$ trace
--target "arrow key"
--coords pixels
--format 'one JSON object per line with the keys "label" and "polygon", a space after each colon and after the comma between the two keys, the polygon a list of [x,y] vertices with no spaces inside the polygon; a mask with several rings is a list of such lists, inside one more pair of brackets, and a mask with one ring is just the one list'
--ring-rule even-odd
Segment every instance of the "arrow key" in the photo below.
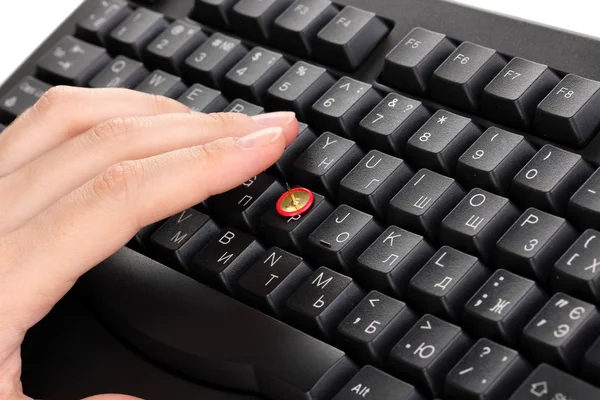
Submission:
{"label": "arrow key", "polygon": [[406,381],[415,385],[421,392],[433,397],[441,395],[445,377],[452,367],[467,351],[472,343],[470,339],[459,327],[444,321],[434,316],[427,314],[420,319],[414,326],[392,349],[389,361],[390,367],[394,374]]}
{"label": "arrow key", "polygon": [[416,314],[402,302],[376,291],[371,291],[338,326],[338,334],[344,346],[356,359],[368,364],[380,366],[394,344],[412,325],[416,319]]}

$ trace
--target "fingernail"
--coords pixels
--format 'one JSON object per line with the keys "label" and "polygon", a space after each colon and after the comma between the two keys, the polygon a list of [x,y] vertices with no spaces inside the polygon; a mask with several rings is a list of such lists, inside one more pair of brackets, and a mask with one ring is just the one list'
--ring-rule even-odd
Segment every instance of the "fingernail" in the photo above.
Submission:
{"label": "fingernail", "polygon": [[260,114],[252,117],[253,120],[259,124],[266,127],[274,127],[279,126],[283,127],[295,119],[295,113],[291,112],[275,112],[271,113]]}
{"label": "fingernail", "polygon": [[256,148],[265,146],[273,142],[281,137],[282,133],[282,129],[278,127],[273,127],[261,130],[244,136],[237,139],[237,144],[242,147],[247,148]]}

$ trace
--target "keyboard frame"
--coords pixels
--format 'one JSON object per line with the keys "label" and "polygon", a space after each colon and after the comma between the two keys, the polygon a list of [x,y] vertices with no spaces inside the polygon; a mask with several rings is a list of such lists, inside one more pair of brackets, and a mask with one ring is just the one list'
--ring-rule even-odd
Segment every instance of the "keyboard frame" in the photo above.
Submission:
{"label": "keyboard frame", "polygon": [[[371,11],[386,18],[393,26],[389,34],[358,70],[351,73],[324,66],[337,77],[346,75],[371,84],[377,89],[385,93],[393,91],[404,94],[376,81],[382,70],[385,56],[413,27],[421,27],[442,33],[457,41],[468,41],[497,50],[508,57],[520,57],[547,65],[562,75],[569,73],[600,81],[600,39],[480,9],[444,0],[334,0],[338,5],[351,5]],[[0,97],[27,75],[35,75],[36,63],[40,56],[62,37],[74,33],[75,22],[82,18],[89,7],[93,4],[93,0],[85,0],[25,61],[0,87]],[[543,139],[529,133],[496,123],[411,94],[406,95],[419,100],[425,105],[434,110],[442,108],[470,118],[483,128],[494,126],[523,135],[539,147],[549,143],[581,155],[595,166],[600,166],[600,133],[583,149],[575,149]],[[146,4],[142,2],[128,1],[133,5],[144,7],[163,13],[169,19],[187,18],[194,5],[194,0],[160,0],[153,4]],[[275,49],[293,62],[301,59],[280,49]],[[254,44],[254,42],[244,39],[245,43]],[[315,60],[306,60],[320,66]]]}

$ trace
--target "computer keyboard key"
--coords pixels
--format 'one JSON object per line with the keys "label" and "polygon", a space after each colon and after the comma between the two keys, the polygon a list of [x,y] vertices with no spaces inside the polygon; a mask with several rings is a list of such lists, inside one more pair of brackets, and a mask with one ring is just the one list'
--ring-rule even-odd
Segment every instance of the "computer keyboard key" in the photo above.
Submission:
{"label": "computer keyboard key", "polygon": [[544,211],[561,214],[565,211],[569,199],[584,182],[589,178],[593,171],[592,167],[579,155],[550,145],[545,145],[537,153],[514,178],[510,191],[510,197],[522,207],[534,207]]}
{"label": "computer keyboard key", "polygon": [[36,75],[45,82],[56,84],[62,84],[74,86],[86,86],[90,79],[98,73],[111,60],[105,49],[85,42],[70,36],[65,36],[55,45],[50,48],[37,62],[37,70]]}
{"label": "computer keyboard key", "polygon": [[423,313],[430,313],[455,323],[459,321],[459,317],[465,304],[489,277],[490,272],[477,258],[444,245],[424,265],[410,280],[407,291],[407,297],[415,309]]}
{"label": "computer keyboard key", "polygon": [[515,207],[509,199],[488,192],[481,189],[474,189],[442,220],[440,234],[440,242],[477,256],[485,262],[490,262],[496,242],[517,219],[520,214],[519,210]]}
{"label": "computer keyboard key", "polygon": [[229,16],[232,9],[239,0],[195,0],[195,5],[189,17],[195,20],[217,28],[225,29],[229,29],[230,22],[229,21]]}
{"label": "computer keyboard key", "polygon": [[387,213],[387,222],[425,236],[430,239],[436,238],[439,232],[439,227],[442,220],[463,198],[466,193],[454,179],[439,174],[426,169],[421,169],[411,179],[390,201]]}
{"label": "computer keyboard key", "polygon": [[383,83],[399,90],[424,96],[428,91],[429,82],[436,68],[457,48],[445,35],[422,28],[416,27],[411,30],[385,58],[384,69],[380,78]]}
{"label": "computer keyboard key", "polygon": [[228,113],[242,113],[249,116],[253,116],[261,114],[264,112],[264,108],[255,104],[246,101],[238,98],[233,101],[222,111]]}
{"label": "computer keyboard key", "polygon": [[524,353],[532,360],[539,363],[547,363],[571,371],[578,370],[580,363],[585,351],[598,336],[598,330],[600,326],[600,315],[595,306],[562,293],[556,293],[536,315],[524,329],[521,344]]}
{"label": "computer keyboard key", "polygon": [[107,49],[115,54],[121,54],[130,58],[141,60],[145,49],[149,43],[167,28],[168,24],[163,14],[141,7],[140,7],[116,27],[112,31],[106,40]]}
{"label": "computer keyboard key", "polygon": [[178,76],[173,75],[160,70],[155,70],[148,75],[135,89],[135,90],[150,94],[163,96],[173,98],[177,98],[185,92],[187,88]]}
{"label": "computer keyboard key", "polygon": [[591,229],[584,232],[577,240],[564,254],[555,264],[552,276],[552,289],[575,296],[583,300],[595,303],[600,305],[600,232]]}
{"label": "computer keyboard key", "polygon": [[277,247],[271,247],[239,278],[239,293],[251,303],[280,318],[284,311],[285,303],[290,295],[312,274],[312,269],[299,257]]}
{"label": "computer keyboard key", "polygon": [[354,142],[329,132],[324,132],[293,162],[294,182],[312,189],[330,198],[335,198],[341,180],[360,160],[364,154]]}
{"label": "computer keyboard key", "polygon": [[382,231],[381,227],[372,216],[355,209],[343,203],[318,227],[308,237],[308,255],[316,262],[347,273],[357,258],[375,239]]}
{"label": "computer keyboard key", "polygon": [[411,385],[394,377],[370,365],[365,365],[332,400],[354,400],[361,398],[383,400],[425,400],[425,398]]}
{"label": "computer keyboard key", "polygon": [[89,82],[89,86],[92,88],[132,88],[138,85],[147,77],[149,73],[141,62],[129,58],[124,56],[119,56],[111,61],[104,69]]}
{"label": "computer keyboard key", "polygon": [[280,53],[276,53],[261,47],[255,47],[227,72],[222,82],[222,88],[224,92],[234,96],[238,96],[254,103],[263,105],[266,94],[271,85],[285,73],[289,68],[289,64]]}
{"label": "computer keyboard key", "polygon": [[371,291],[345,318],[339,325],[337,329],[341,347],[347,349],[350,354],[362,363],[382,366],[386,363],[390,351],[394,344],[410,329],[417,319],[416,315],[405,303],[375,291]]}
{"label": "computer keyboard key", "polygon": [[209,242],[204,247],[197,249],[190,264],[188,274],[191,277],[199,281],[231,295],[237,291],[238,278],[264,254],[264,248],[253,236],[233,228],[224,228]]}
{"label": "computer keyboard key", "polygon": [[268,41],[271,37],[271,28],[275,19],[291,4],[293,0],[239,0],[233,7],[230,13],[230,24],[232,29],[241,36],[255,41],[264,42]]}
{"label": "computer keyboard key", "polygon": [[152,234],[148,247],[154,256],[159,260],[176,269],[187,273],[190,268],[192,259],[199,250],[217,235],[219,228],[209,216],[194,209],[187,209],[171,217],[156,231]]}
{"label": "computer keyboard key", "polygon": [[324,267],[320,267],[290,296],[286,304],[289,319],[299,327],[320,338],[331,340],[334,336],[336,328],[346,314],[356,306],[364,295],[362,289],[350,278]]}
{"label": "computer keyboard key", "polygon": [[481,96],[486,86],[506,65],[504,58],[495,50],[469,42],[464,42],[435,70],[430,83],[431,96],[438,101],[469,112],[477,112]]}
{"label": "computer keyboard key", "polygon": [[[598,376],[600,376],[600,336],[586,352],[582,360],[581,367],[581,372],[582,376],[586,379],[591,382],[595,382]],[[595,396],[600,396],[600,391]]]}
{"label": "computer keyboard key", "polygon": [[353,275],[363,286],[375,289],[402,299],[405,298],[409,280],[434,253],[434,248],[423,237],[395,226],[390,226],[359,256],[353,269]]}
{"label": "computer keyboard key", "polygon": [[280,48],[303,57],[309,57],[312,53],[312,45],[318,32],[330,21],[337,15],[338,9],[328,0],[295,0],[283,13],[276,18],[271,30],[272,34],[270,39]]}
{"label": "computer keyboard key", "polygon": [[357,69],[387,34],[389,29],[383,21],[373,13],[351,6],[346,6],[324,27],[319,31],[314,43],[314,53],[319,61],[343,70],[352,70]]}
{"label": "computer keyboard key", "polygon": [[481,100],[481,112],[487,117],[494,121],[519,128],[527,129],[532,125],[534,116],[538,105],[543,99],[555,86],[559,81],[558,77],[548,66],[520,58],[515,56],[485,88]]}
{"label": "computer keyboard key", "polygon": [[149,248],[151,248],[150,239],[153,234],[168,220],[163,218],[163,220],[156,222],[141,228],[131,240],[128,244],[128,247],[130,247],[137,251],[141,252],[144,254],[149,254]]}
{"label": "computer keyboard key", "polygon": [[[311,400],[325,400],[330,398],[357,372],[354,364],[342,351],[285,324],[131,250],[126,248],[116,253],[79,280],[81,291],[106,323],[129,344],[141,351],[148,357],[190,377],[224,387],[255,393],[270,399]],[[164,352],[165,348],[178,348],[178,352]],[[270,382],[264,386],[258,382]]]}
{"label": "computer keyboard key", "polygon": [[570,199],[568,204],[567,213],[570,219],[579,229],[593,228],[600,229],[600,169],[598,169],[579,189]]}
{"label": "computer keyboard key", "polygon": [[524,212],[521,216],[512,226],[498,241],[496,245],[496,254],[494,258],[495,264],[499,267],[505,268],[524,276],[532,278],[541,283],[548,283],[553,265],[558,259],[575,241],[578,235],[575,229],[564,219],[538,210],[532,207]]}
{"label": "computer keyboard key", "polygon": [[112,29],[131,14],[132,10],[128,6],[128,2],[124,0],[105,0],[94,2],[95,6],[80,20],[75,25],[76,36],[88,42],[100,45],[105,44],[106,39]]}
{"label": "computer keyboard key", "polygon": [[[530,400],[547,399],[552,400],[571,399],[575,400],[584,399],[593,399],[600,398],[600,389],[563,371],[546,364],[543,364],[538,366],[520,386],[508,400]],[[595,382],[598,376],[594,376],[591,382]]]}
{"label": "computer keyboard key", "polygon": [[600,106],[600,82],[595,81],[575,75],[569,74],[563,78],[538,106],[535,116],[535,126],[537,135],[575,147],[584,147],[596,134],[600,126],[600,115],[596,112]]}
{"label": "computer keyboard key", "polygon": [[289,145],[286,148],[283,153],[277,161],[268,171],[283,178],[287,181],[292,180],[293,170],[293,162],[315,141],[317,137],[307,125],[303,123],[299,123],[299,130],[298,135],[294,141]]}
{"label": "computer keyboard key", "polygon": [[178,102],[179,101],[187,106],[192,110],[197,112],[210,113],[219,112],[225,109],[225,108],[229,103],[221,93],[220,91],[210,88],[200,84],[194,84],[182,95],[179,97]]}
{"label": "computer keyboard key", "polygon": [[160,35],[150,42],[144,51],[143,58],[146,64],[155,68],[178,74],[181,72],[181,65],[190,54],[208,38],[202,31],[200,26],[194,23],[182,20],[176,20],[167,27]]}
{"label": "computer keyboard key", "polygon": [[460,327],[451,324],[431,315],[424,315],[412,328],[393,348],[390,354],[389,369],[398,377],[414,385],[423,393],[432,397],[440,396],[443,390],[444,382],[447,374],[472,345],[471,339],[464,333]]}
{"label": "computer keyboard key", "polygon": [[431,115],[424,105],[420,102],[395,93],[390,93],[361,121],[356,132],[356,139],[363,147],[380,150],[384,152],[399,155],[403,154],[404,148],[407,141],[414,133],[417,129],[423,125]]}
{"label": "computer keyboard key", "polygon": [[7,124],[11,123],[14,119],[37,102],[51,86],[31,76],[26,76],[9,90],[0,100],[0,121],[4,122]]}
{"label": "computer keyboard key", "polygon": [[500,269],[495,272],[471,299],[466,304],[463,311],[462,324],[470,333],[476,336],[486,337],[499,342],[514,345],[518,342],[522,330],[531,319],[543,306],[546,301],[547,297],[535,282],[505,270]]}
{"label": "computer keyboard key", "polygon": [[480,339],[448,374],[444,392],[444,398],[450,400],[505,400],[520,385],[524,378],[531,370],[530,366],[517,351],[500,345],[487,339]]}
{"label": "computer keyboard key", "polygon": [[335,209],[326,198],[319,194],[313,192],[314,198],[314,202],[310,209],[298,216],[286,217],[281,216],[277,211],[274,204],[264,214],[261,219],[261,224],[258,232],[261,239],[266,243],[277,246],[297,254],[305,254],[308,250],[308,237]]}
{"label": "computer keyboard key", "polygon": [[374,215],[380,219],[384,220],[387,205],[391,199],[399,190],[414,175],[404,161],[376,150],[372,150],[341,180],[338,192],[338,198],[345,203]]}
{"label": "computer keyboard key", "polygon": [[408,163],[416,167],[426,168],[449,176],[453,175],[459,158],[473,143],[481,135],[481,130],[468,118],[443,110],[438,110],[424,125],[420,127],[408,141],[404,153],[404,157]]}
{"label": "computer keyboard key", "polygon": [[262,173],[245,182],[241,185],[227,192],[212,197],[208,199],[209,204],[215,218],[222,220],[228,225],[256,234],[260,219],[267,209],[275,206],[276,200],[286,191],[281,184],[273,177],[264,173]]}
{"label": "computer keyboard key", "polygon": [[247,54],[247,50],[240,40],[217,32],[212,35],[197,49],[185,60],[181,67],[182,78],[189,82],[197,82],[215,88],[220,88],[221,82],[223,78],[231,69],[236,64]]}
{"label": "computer keyboard key", "polygon": [[308,120],[312,105],[336,82],[325,69],[308,63],[303,61],[300,61],[295,64],[284,74],[268,89],[266,99],[266,104],[269,109],[276,110],[289,110],[293,111],[297,114],[298,118],[304,121]]}
{"label": "computer keyboard key", "polygon": [[535,154],[535,149],[524,137],[495,127],[490,127],[459,158],[456,170],[456,178],[465,186],[471,189],[478,187],[491,192],[502,195],[507,195],[514,177]]}
{"label": "computer keyboard key", "polygon": [[346,76],[339,79],[320,99],[316,101],[312,107],[311,116],[311,122],[317,129],[330,131],[354,140],[354,133],[356,127],[364,116],[381,100],[381,96],[372,87],[372,85],[358,81],[352,78]]}

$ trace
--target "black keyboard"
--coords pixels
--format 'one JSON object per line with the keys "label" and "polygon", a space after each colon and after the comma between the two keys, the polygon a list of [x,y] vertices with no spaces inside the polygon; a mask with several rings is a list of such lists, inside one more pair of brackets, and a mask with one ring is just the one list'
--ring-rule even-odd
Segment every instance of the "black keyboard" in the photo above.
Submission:
{"label": "black keyboard", "polygon": [[[369,1],[351,0],[181,0],[161,1],[87,0],[0,89],[0,122],[8,124],[53,86],[120,87],[171,97],[200,112],[236,112],[249,114],[292,109],[302,123],[298,137],[275,165],[237,188],[141,230],[128,245],[82,278],[76,289],[114,333],[146,357],[190,379],[276,399],[306,399],[585,400],[600,399],[600,239],[600,41],[436,0]],[[275,209],[287,183],[314,191],[314,205],[301,216],[283,217]]]}

